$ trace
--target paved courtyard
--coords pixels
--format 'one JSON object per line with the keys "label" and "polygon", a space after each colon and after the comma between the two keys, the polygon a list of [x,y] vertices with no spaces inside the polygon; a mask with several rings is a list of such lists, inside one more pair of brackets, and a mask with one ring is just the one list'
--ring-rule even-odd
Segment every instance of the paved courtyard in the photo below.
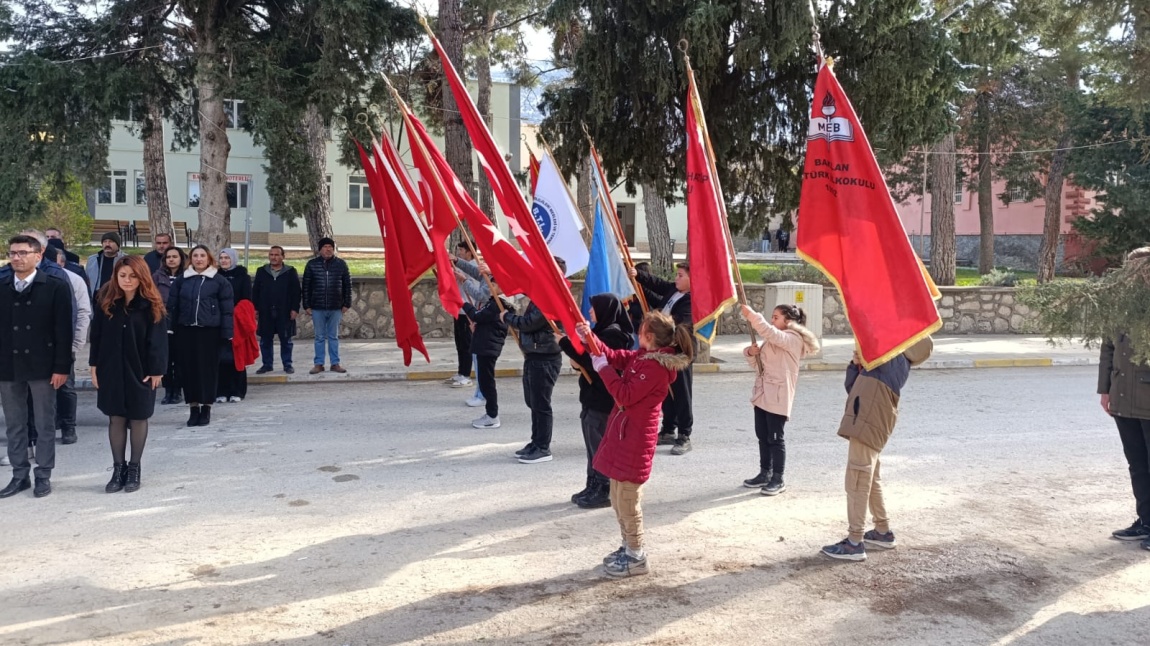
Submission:
{"label": "paved courtyard", "polygon": [[824,560],[816,550],[845,535],[843,476],[846,444],[833,435],[845,396],[838,372],[804,372],[788,437],[788,493],[769,499],[739,485],[758,469],[749,395],[750,375],[721,373],[697,377],[695,451],[675,458],[662,446],[644,498],[652,574],[623,581],[605,579],[596,564],[618,544],[618,528],[610,509],[581,511],[567,501],[582,485],[584,462],[574,378],[558,382],[554,462],[527,466],[510,455],[528,440],[528,416],[517,379],[500,379],[503,428],[479,432],[467,424],[479,411],[463,406],[464,393],[433,382],[255,386],[243,404],[217,405],[210,428],[184,429],[185,407],[163,407],[154,419],[139,493],[104,495],[110,459],[93,392],[81,393],[80,443],[59,448],[53,495],[41,500],[24,494],[0,502],[0,554],[9,565],[0,572],[0,644],[278,645],[473,644],[743,644],[1024,644],[1140,643],[1150,622],[1150,553],[1108,538],[1109,531],[1133,521],[1133,503],[1117,433],[1097,405],[1092,367],[916,371],[904,393],[901,421],[884,457],[884,482],[899,548],[858,564]]}

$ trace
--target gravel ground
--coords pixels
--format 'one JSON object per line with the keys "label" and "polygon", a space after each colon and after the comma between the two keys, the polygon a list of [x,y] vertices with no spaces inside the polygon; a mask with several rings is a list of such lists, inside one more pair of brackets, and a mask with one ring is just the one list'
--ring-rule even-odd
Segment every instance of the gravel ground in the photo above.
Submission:
{"label": "gravel ground", "polygon": [[139,493],[104,495],[110,460],[92,393],[81,393],[81,443],[59,448],[53,495],[42,500],[23,494],[0,502],[4,527],[0,557],[12,565],[0,572],[0,644],[453,644],[492,643],[601,644],[1119,644],[1142,643],[1150,617],[1150,552],[1108,538],[1109,531],[1133,521],[1133,503],[1117,433],[1097,406],[1092,368],[917,371],[904,392],[900,424],[883,458],[884,489],[900,547],[858,564],[825,560],[817,549],[845,535],[843,480],[846,443],[833,435],[845,396],[839,374],[804,373],[788,438],[788,493],[769,499],[739,485],[758,470],[747,375],[714,375],[697,378],[695,451],[675,458],[662,446],[644,500],[651,575],[620,581],[606,579],[597,564],[619,541],[611,510],[582,511],[567,502],[585,475],[575,380],[561,380],[556,393],[555,462],[520,466],[510,455],[528,440],[528,420],[518,380],[501,380],[503,428],[477,432],[467,422],[481,412],[461,405],[466,394],[435,383],[376,383],[254,387],[245,403],[215,406],[210,428],[184,429],[185,408],[164,407],[154,419]]}

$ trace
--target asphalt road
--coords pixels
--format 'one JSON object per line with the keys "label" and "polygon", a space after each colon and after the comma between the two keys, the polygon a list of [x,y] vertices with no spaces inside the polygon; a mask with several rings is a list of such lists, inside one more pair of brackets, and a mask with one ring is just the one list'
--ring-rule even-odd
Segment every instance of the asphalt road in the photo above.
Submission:
{"label": "asphalt road", "polygon": [[93,393],[81,394],[80,444],[58,447],[53,495],[42,500],[23,494],[0,502],[0,556],[9,566],[0,570],[0,644],[211,644],[584,643],[1023,644],[1138,643],[1150,622],[1150,553],[1107,537],[1134,517],[1127,473],[1114,426],[1098,407],[1092,367],[915,372],[903,394],[900,424],[883,457],[884,489],[900,547],[861,564],[832,562],[817,555],[818,548],[845,536],[843,481],[846,443],[834,435],[845,398],[840,374],[804,373],[788,437],[787,494],[769,499],[739,485],[758,470],[747,374],[696,378],[695,451],[675,458],[662,446],[643,499],[652,574],[624,581],[606,580],[595,565],[619,543],[611,510],[580,511],[567,501],[585,477],[575,380],[561,380],[556,392],[555,462],[520,466],[511,456],[530,436],[518,380],[500,380],[503,428],[479,432],[468,425],[482,410],[463,407],[466,393],[435,383],[381,383],[254,387],[244,404],[216,405],[210,428],[183,429],[186,407],[163,407],[153,420],[139,493],[104,495],[110,459]]}

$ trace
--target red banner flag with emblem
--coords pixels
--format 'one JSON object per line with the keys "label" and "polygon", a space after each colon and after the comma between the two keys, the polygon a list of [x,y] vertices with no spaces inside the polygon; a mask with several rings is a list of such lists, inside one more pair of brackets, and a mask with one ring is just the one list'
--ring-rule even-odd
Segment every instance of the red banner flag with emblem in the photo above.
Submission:
{"label": "red banner flag with emblem", "polygon": [[[386,162],[378,156],[373,163],[357,141],[359,152],[372,197],[373,206],[379,220],[384,244],[385,274],[388,295],[391,302],[396,343],[402,350],[405,366],[410,366],[413,350],[418,350],[430,361],[416,318],[410,286],[433,263],[428,263],[412,280],[409,276],[415,263],[407,263],[405,256],[421,257],[418,263],[424,263],[423,257],[431,258],[430,241],[423,230],[408,242],[401,239],[406,229],[409,236],[415,227],[423,228],[410,202],[391,169],[385,170]],[[378,144],[372,144],[378,154]],[[414,224],[405,222],[414,218]]]}
{"label": "red banner flag with emblem", "polygon": [[529,151],[529,181],[530,193],[534,196],[538,182],[540,167],[540,163],[533,153]]}
{"label": "red banner flag with emblem", "polygon": [[813,98],[800,204],[796,252],[826,275],[838,287],[865,366],[867,370],[887,362],[942,326],[935,302],[937,292],[913,250],[869,142],[850,103],[829,65],[824,64],[819,71]]}
{"label": "red banner flag with emblem", "polygon": [[476,154],[511,230],[531,265],[534,275],[526,293],[548,318],[562,323],[575,349],[582,350],[575,331],[575,325],[583,320],[579,307],[575,302],[563,273],[557,265],[504,157],[467,91],[466,87],[435,35],[425,24],[432,43],[438,54],[462,120],[471,137]]}
{"label": "red banner flag with emblem", "polygon": [[688,65],[687,164],[688,258],[691,277],[691,302],[695,336],[707,342],[712,342],[717,330],[717,320],[726,308],[737,302],[734,278],[725,225],[727,214],[714,164],[704,115],[692,72]]}

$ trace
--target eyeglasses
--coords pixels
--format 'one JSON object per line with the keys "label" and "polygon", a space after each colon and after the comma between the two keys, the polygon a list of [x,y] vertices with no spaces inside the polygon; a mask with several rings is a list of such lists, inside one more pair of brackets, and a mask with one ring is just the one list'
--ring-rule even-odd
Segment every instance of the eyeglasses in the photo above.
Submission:
{"label": "eyeglasses", "polygon": [[7,252],[7,258],[23,258],[38,252],[36,252],[29,250],[11,250]]}

